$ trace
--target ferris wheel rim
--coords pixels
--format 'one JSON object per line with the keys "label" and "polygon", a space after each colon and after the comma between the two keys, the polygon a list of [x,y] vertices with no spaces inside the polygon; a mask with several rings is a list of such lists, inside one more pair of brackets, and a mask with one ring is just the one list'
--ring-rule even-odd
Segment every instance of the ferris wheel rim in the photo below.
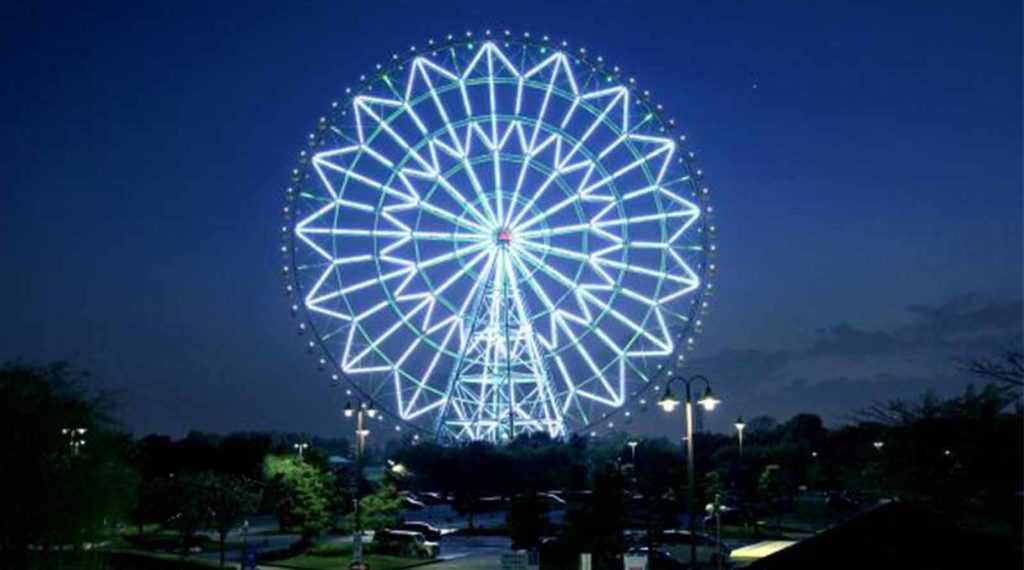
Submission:
{"label": "ferris wheel rim", "polygon": [[[369,393],[342,365],[331,350],[326,348],[326,340],[314,321],[311,312],[303,303],[299,303],[307,331],[321,348],[321,365],[325,359],[332,365],[332,378],[343,382],[360,397],[378,402],[380,397]],[[595,64],[585,51],[574,53],[567,51],[565,42],[560,46],[545,39],[511,36],[507,34],[492,40],[529,48],[547,48],[571,58],[578,65],[586,65],[593,71],[604,63],[599,57]],[[691,346],[693,342],[675,343],[672,354],[660,359],[669,366],[659,365],[650,379],[625,396],[626,403],[634,402],[655,386],[669,371],[676,358]],[[301,278],[297,252],[301,244],[297,243],[296,231],[289,231],[287,237],[289,283],[301,298],[305,298],[306,285]],[[710,266],[705,262],[696,270],[700,279],[700,284],[690,297],[690,323],[708,307],[706,299],[710,288]],[[641,92],[633,80],[621,85],[637,96],[637,101],[650,111],[656,111],[655,119],[661,129],[674,130],[674,124],[649,102],[645,92]],[[612,408],[587,423],[580,423],[575,426],[577,432],[590,430],[608,422],[624,411],[626,406]],[[382,413],[418,433],[433,433],[419,422],[403,418],[400,413],[393,413],[390,403],[378,407]],[[467,36],[451,38],[442,43],[429,45],[427,52],[474,44],[488,39]],[[414,50],[403,58],[395,57],[386,69],[378,65],[378,73],[386,74],[388,70],[401,69],[422,55]],[[368,92],[379,79],[363,79],[358,89],[346,91],[346,105],[361,93]],[[681,168],[691,175],[691,186],[696,192],[701,173],[688,161],[681,164]],[[713,250],[710,231],[703,231],[701,240],[709,258]],[[709,227],[708,218],[703,214],[703,206],[700,221],[703,228]],[[698,327],[688,326],[690,336],[699,333]],[[314,340],[309,348],[314,349]],[[336,103],[335,108],[342,108]]]}

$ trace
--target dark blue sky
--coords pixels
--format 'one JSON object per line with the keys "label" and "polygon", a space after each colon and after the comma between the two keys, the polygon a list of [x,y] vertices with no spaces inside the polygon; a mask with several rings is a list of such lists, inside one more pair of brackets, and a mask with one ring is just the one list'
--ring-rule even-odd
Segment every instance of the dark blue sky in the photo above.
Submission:
{"label": "dark blue sky", "polygon": [[[377,62],[434,36],[488,28],[545,33],[606,56],[664,104],[693,142],[714,193],[722,253],[718,293],[692,369],[710,375],[729,403],[709,425],[724,429],[736,414],[787,416],[799,410],[817,411],[833,422],[873,399],[963,388],[954,359],[1020,342],[1022,278],[1021,2],[772,2],[558,3],[550,1],[486,4],[479,2],[40,2],[6,11],[0,21],[0,149],[5,159],[0,174],[0,359],[68,360],[93,371],[99,385],[117,392],[126,424],[137,431],[284,429],[330,433],[338,430],[338,395],[304,352],[281,290],[277,249],[283,188],[300,142],[332,100]],[[646,432],[676,430],[660,418],[637,422]]]}

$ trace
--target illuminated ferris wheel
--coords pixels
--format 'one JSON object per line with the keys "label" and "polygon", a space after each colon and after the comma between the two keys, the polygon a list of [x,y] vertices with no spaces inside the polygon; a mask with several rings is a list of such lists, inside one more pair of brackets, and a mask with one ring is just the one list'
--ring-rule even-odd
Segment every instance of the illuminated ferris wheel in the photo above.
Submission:
{"label": "illuminated ferris wheel", "polygon": [[489,34],[438,41],[378,69],[321,119],[295,169],[286,210],[290,284],[312,349],[322,348],[321,364],[397,418],[446,438],[504,440],[524,432],[544,431],[558,437],[608,418],[679,361],[700,324],[711,269],[710,210],[696,167],[659,107],[604,61],[542,39]]}

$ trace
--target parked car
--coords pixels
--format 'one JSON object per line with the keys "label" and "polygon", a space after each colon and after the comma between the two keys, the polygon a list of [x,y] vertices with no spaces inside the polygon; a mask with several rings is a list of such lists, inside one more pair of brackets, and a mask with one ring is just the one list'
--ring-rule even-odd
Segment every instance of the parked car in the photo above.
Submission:
{"label": "parked car", "polygon": [[541,566],[545,568],[575,568],[579,557],[569,546],[562,537],[554,536],[542,537],[537,548]]}
{"label": "parked car", "polygon": [[[741,526],[752,525],[756,522],[756,517],[749,508],[743,508],[726,505],[719,506],[719,515],[721,524]],[[709,513],[701,521],[706,528],[713,528],[716,522],[711,505],[705,510]]]}
{"label": "parked car", "polygon": [[828,509],[843,512],[849,512],[854,510],[858,507],[856,500],[847,494],[843,493],[830,493],[826,500],[826,505]]}
{"label": "parked car", "polygon": [[567,507],[567,502],[557,494],[552,492],[539,492],[535,496],[547,507],[553,509],[559,509]]}
{"label": "parked car", "polygon": [[499,496],[485,496],[478,499],[477,504],[478,512],[493,512],[501,510],[507,507],[508,502],[505,497]]}
{"label": "parked car", "polygon": [[646,547],[637,547],[627,552],[631,554],[646,555],[648,559],[648,570],[689,570],[688,558],[685,563],[673,557],[663,549],[657,548],[650,550]]}
{"label": "parked car", "polygon": [[698,533],[692,534],[687,530],[670,529],[660,532],[656,537],[654,542],[658,545],[657,548],[674,559],[688,564],[690,558],[690,548],[692,543],[696,541],[696,554],[698,564],[717,564],[719,558],[727,564],[732,550],[709,535]]}
{"label": "parked car", "polygon": [[396,530],[419,532],[429,541],[439,541],[444,534],[448,534],[444,530],[433,526],[428,523],[419,521],[408,521],[397,526]]}
{"label": "parked car", "polygon": [[376,532],[373,542],[376,549],[380,553],[411,557],[428,558],[435,558],[439,553],[439,543],[428,541],[423,533],[406,530],[387,529]]}
{"label": "parked car", "polygon": [[416,497],[418,500],[429,506],[444,504],[448,499],[442,492],[421,492]]}
{"label": "parked car", "polygon": [[427,505],[421,501],[411,496],[404,496],[403,499],[403,505],[406,510],[415,511],[419,511],[427,508]]}

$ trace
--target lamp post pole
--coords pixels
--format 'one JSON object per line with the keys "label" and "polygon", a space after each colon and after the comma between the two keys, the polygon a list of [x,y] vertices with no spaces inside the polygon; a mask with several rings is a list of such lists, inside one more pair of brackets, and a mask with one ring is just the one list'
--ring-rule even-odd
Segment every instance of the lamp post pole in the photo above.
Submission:
{"label": "lamp post pole", "polygon": [[742,462],[743,454],[743,438],[745,423],[741,415],[734,424],[737,431],[738,441],[738,454],[740,462]]}
{"label": "lamp post pole", "polygon": [[695,487],[695,472],[693,426],[693,403],[691,387],[694,382],[702,382],[705,386],[704,396],[698,401],[707,411],[711,411],[720,401],[715,398],[712,393],[710,383],[707,378],[701,375],[696,375],[689,378],[679,376],[671,378],[667,381],[665,391],[659,403],[665,411],[672,412],[680,402],[673,397],[670,389],[672,384],[678,381],[683,382],[685,389],[685,421],[687,448],[688,506],[688,525],[690,536],[690,568],[696,569],[697,565],[695,526],[696,500]]}
{"label": "lamp post pole", "polygon": [[353,551],[355,562],[363,562],[362,541],[361,498],[361,483],[363,463],[363,452],[365,440],[363,430],[363,412],[361,408],[357,415],[357,463],[355,503],[355,511],[356,533],[353,540]]}
{"label": "lamp post pole", "polygon": [[365,440],[370,431],[364,428],[364,416],[371,418],[375,417],[376,411],[372,403],[368,406],[361,402],[354,409],[351,403],[345,405],[344,414],[346,418],[356,417],[356,466],[355,489],[354,495],[355,499],[354,513],[355,521],[355,531],[353,537],[353,559],[355,563],[363,563],[361,504],[361,492],[360,485],[362,477],[364,448],[365,448]]}
{"label": "lamp post pole", "polygon": [[691,385],[688,380],[685,384],[685,416],[687,440],[687,464],[688,486],[688,526],[690,534],[690,568],[694,570],[697,568],[695,525],[696,501],[695,488],[695,470],[693,428],[693,415],[691,393]]}

